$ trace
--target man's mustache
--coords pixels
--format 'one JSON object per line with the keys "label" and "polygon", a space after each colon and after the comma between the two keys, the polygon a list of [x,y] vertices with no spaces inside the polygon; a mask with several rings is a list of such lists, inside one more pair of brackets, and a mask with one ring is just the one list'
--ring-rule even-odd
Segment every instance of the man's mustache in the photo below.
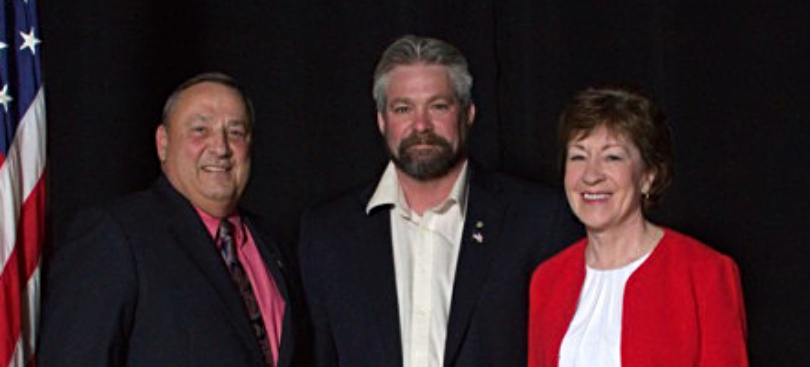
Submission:
{"label": "man's mustache", "polygon": [[429,132],[414,133],[407,137],[402,141],[400,145],[400,149],[403,150],[407,149],[413,146],[422,145],[448,146],[450,145],[448,141],[442,137],[432,132],[428,131]]}

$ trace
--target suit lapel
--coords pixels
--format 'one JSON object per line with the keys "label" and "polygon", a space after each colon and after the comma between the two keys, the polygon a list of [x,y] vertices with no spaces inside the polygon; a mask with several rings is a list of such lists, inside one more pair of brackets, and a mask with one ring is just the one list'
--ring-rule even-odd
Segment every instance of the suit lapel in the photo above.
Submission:
{"label": "suit lapel", "polygon": [[473,313],[476,307],[486,279],[489,267],[489,261],[498,247],[498,240],[503,223],[506,206],[499,202],[496,197],[498,189],[496,184],[487,181],[481,170],[473,170],[470,177],[468,205],[461,242],[461,247],[456,272],[448,326],[445,353],[445,366],[452,365],[466,334]]}
{"label": "suit lapel", "polygon": [[[379,336],[380,345],[382,349],[383,361],[382,365],[396,367],[402,367],[401,333],[400,331],[398,301],[393,256],[390,217],[390,208],[376,208],[363,220],[368,221],[368,226],[360,226],[358,231],[359,245],[364,247],[361,250],[368,260],[366,266],[362,271],[363,277],[359,281],[367,286],[366,299],[369,303],[366,308],[374,313],[373,322],[374,334]],[[360,196],[365,216],[365,206],[371,194]]]}
{"label": "suit lapel", "polygon": [[222,259],[217,251],[214,241],[208,233],[202,221],[189,202],[178,193],[164,179],[159,181],[156,189],[161,196],[165,197],[172,207],[173,215],[167,215],[167,226],[172,234],[175,242],[208,282],[218,296],[223,314],[222,318],[228,320],[233,327],[234,331],[251,351],[257,361],[261,361],[263,357],[254,336],[241,296],[234,284]]}

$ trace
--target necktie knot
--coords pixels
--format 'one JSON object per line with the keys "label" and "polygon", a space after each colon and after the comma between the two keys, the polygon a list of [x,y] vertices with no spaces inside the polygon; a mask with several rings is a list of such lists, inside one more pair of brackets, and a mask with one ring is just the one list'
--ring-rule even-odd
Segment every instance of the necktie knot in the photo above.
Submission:
{"label": "necktie knot", "polygon": [[223,240],[230,239],[232,242],[233,238],[234,225],[227,219],[224,219],[220,222],[218,231],[220,239]]}
{"label": "necktie knot", "polygon": [[234,245],[234,235],[233,237],[234,226],[229,220],[225,219],[220,222],[218,233],[219,243],[221,254],[226,263],[230,267],[234,266],[236,259]]}

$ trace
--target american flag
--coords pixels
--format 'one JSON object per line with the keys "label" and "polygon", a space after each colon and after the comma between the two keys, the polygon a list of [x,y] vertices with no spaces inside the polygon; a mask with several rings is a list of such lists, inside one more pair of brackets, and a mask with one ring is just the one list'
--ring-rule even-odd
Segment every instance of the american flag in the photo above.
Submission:
{"label": "american flag", "polygon": [[0,271],[0,367],[21,367],[34,366],[35,339],[39,312],[39,267],[44,238],[46,139],[45,108],[40,68],[40,44],[36,0],[3,0],[0,10],[0,116]]}

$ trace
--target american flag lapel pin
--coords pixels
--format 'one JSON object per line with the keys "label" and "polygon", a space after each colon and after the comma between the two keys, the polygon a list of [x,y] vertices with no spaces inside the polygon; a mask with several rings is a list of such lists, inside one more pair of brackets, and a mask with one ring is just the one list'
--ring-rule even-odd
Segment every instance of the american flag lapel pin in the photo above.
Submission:
{"label": "american flag lapel pin", "polygon": [[475,224],[475,228],[473,231],[472,237],[474,241],[480,244],[483,243],[484,239],[483,235],[480,230],[484,227],[484,222],[480,220],[477,220]]}

